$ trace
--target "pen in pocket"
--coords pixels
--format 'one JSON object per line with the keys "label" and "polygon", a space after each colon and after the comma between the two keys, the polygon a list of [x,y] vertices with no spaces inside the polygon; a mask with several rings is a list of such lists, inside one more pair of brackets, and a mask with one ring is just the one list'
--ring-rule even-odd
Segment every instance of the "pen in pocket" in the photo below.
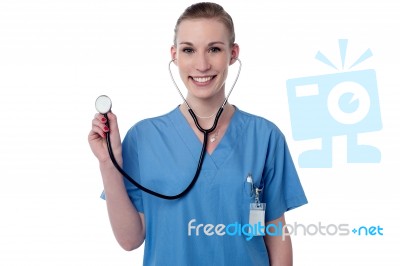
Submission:
{"label": "pen in pocket", "polygon": [[253,179],[251,174],[250,172],[247,176],[246,181],[246,190],[247,194],[251,197],[253,196],[253,188],[254,184],[253,183]]}

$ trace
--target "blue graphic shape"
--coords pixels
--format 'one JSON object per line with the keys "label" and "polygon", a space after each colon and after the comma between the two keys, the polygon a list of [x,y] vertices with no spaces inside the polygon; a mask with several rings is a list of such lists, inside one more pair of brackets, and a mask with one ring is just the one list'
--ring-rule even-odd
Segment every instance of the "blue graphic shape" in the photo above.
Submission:
{"label": "blue graphic shape", "polygon": [[339,100],[338,104],[340,107],[340,109],[347,113],[353,113],[358,109],[359,103],[359,99],[355,99],[355,95],[352,93],[346,93],[342,94]]}
{"label": "blue graphic shape", "polygon": [[372,56],[373,55],[371,50],[369,49],[367,49],[349,68],[350,69],[357,65],[361,63]]}
{"label": "blue graphic shape", "polygon": [[339,69],[324,55],[324,54],[319,51],[318,51],[315,57],[315,59],[316,59],[325,64],[337,70]]}
{"label": "blue graphic shape", "polygon": [[[347,51],[348,40],[346,39],[339,39],[339,47],[341,59],[342,71],[345,67],[345,66]],[[316,59],[325,64],[337,70],[338,70],[338,67],[333,64],[322,52],[318,51],[315,57],[315,59]],[[373,55],[371,50],[367,49],[348,69],[350,69],[363,62],[369,58]]]}
{"label": "blue graphic shape", "polygon": [[346,39],[340,39],[339,42],[339,46],[341,58],[342,65],[342,69],[344,69],[345,63],[345,61],[347,49],[348,40]]}
{"label": "blue graphic shape", "polygon": [[347,135],[347,163],[380,163],[381,155],[377,148],[367,145],[358,145],[356,134],[380,130],[382,126],[375,69],[365,70],[297,78],[287,80],[287,89],[293,136],[294,140],[302,140],[321,139],[321,149],[306,151],[299,155],[299,166],[303,168],[327,168],[332,167],[332,136]]}

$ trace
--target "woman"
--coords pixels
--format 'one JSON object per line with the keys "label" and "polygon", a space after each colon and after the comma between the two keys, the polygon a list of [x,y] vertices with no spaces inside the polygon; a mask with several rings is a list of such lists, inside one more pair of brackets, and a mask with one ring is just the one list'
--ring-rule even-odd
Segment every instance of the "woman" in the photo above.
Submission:
{"label": "woman", "polygon": [[[140,246],[145,239],[144,265],[292,265],[292,250],[290,237],[280,238],[280,232],[258,234],[247,225],[262,217],[259,225],[265,222],[279,229],[285,224],[284,212],[307,203],[306,199],[290,155],[283,135],[275,125],[267,120],[242,111],[228,102],[225,106],[217,126],[208,138],[207,151],[197,184],[184,197],[174,200],[161,199],[141,191],[124,179],[110,161],[105,142],[105,133],[110,132],[115,156],[126,172],[142,185],[163,194],[175,195],[183,191],[192,180],[203,141],[203,134],[197,128],[184,103],[166,115],[141,121],[130,129],[121,145],[116,115],[108,113],[108,121],[98,113],[93,120],[89,140],[92,151],[99,160],[110,222],[117,240],[124,249],[132,250]],[[225,83],[230,65],[234,64],[239,55],[239,47],[235,42],[234,26],[231,17],[219,5],[212,3],[199,3],[188,7],[178,20],[175,29],[174,44],[171,48],[171,56],[187,89],[186,101],[197,116],[200,125],[206,129],[212,126],[217,112],[225,100]],[[250,204],[258,201],[267,205],[265,213],[258,209],[252,210]]]}

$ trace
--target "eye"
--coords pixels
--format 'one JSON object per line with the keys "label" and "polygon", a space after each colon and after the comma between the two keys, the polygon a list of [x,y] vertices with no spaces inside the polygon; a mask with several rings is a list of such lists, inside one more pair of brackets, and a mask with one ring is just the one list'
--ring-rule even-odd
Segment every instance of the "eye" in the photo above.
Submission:
{"label": "eye", "polygon": [[216,53],[221,51],[221,49],[217,47],[211,47],[209,50],[210,53]]}
{"label": "eye", "polygon": [[187,47],[185,48],[184,48],[181,50],[185,53],[189,53],[187,54],[191,53],[194,53],[194,49]]}

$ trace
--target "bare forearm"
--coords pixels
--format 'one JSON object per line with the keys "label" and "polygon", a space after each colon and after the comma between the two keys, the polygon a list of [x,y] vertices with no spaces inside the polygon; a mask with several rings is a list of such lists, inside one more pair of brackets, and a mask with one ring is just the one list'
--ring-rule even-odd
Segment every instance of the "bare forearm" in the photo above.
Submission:
{"label": "bare forearm", "polygon": [[113,231],[118,243],[126,250],[132,250],[138,247],[143,243],[144,237],[144,233],[143,216],[139,214],[129,198],[124,185],[123,178],[111,163],[105,163],[100,165],[106,198],[108,214]]}
{"label": "bare forearm", "polygon": [[267,246],[269,254],[270,261],[270,265],[273,266],[291,266],[293,265],[293,261],[292,248],[290,237],[286,237],[283,241],[280,236],[274,236],[271,238],[277,238],[273,240],[269,240]]}
{"label": "bare forearm", "polygon": [[[270,263],[271,266],[293,266],[293,256],[292,245],[290,237],[286,235],[285,239],[282,236],[278,235],[275,236],[267,235],[264,238],[265,243],[268,251]],[[283,226],[286,224],[284,216],[283,216],[269,223],[270,224],[272,223],[277,225],[277,229],[280,222]]]}

